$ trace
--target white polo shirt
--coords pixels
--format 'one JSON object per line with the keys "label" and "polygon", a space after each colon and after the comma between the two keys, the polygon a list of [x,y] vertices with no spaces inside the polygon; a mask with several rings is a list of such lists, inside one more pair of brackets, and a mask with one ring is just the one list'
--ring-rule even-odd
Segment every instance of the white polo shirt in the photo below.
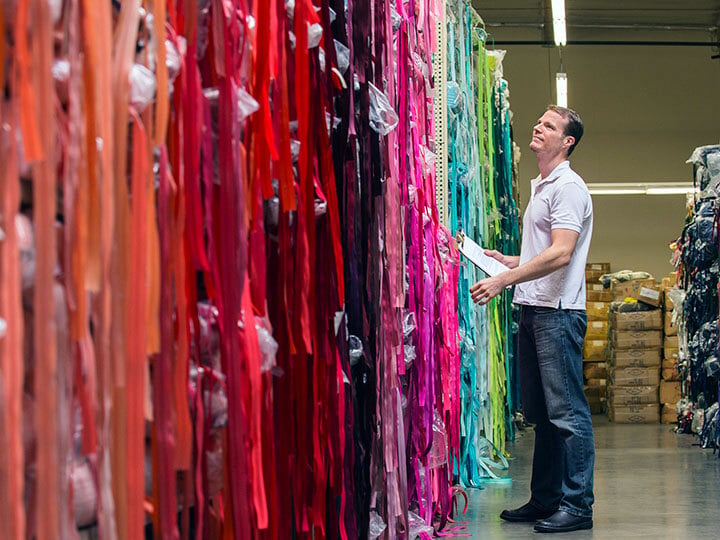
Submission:
{"label": "white polo shirt", "polygon": [[586,296],[585,279],[585,266],[592,236],[593,216],[592,201],[588,190],[582,178],[571,169],[569,161],[565,161],[560,164],[544,179],[539,176],[531,182],[531,197],[523,218],[523,229],[520,260],[520,264],[526,263],[551,245],[551,230],[556,229],[568,229],[577,232],[579,236],[569,264],[543,277],[516,285],[513,301],[518,304],[567,309],[585,309]]}

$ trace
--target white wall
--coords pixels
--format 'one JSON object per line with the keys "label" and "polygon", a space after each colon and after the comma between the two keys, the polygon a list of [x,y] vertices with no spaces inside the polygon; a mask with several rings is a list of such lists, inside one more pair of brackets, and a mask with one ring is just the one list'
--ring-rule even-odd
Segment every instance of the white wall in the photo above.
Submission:
{"label": "white wall", "polygon": [[[712,48],[706,47],[591,46],[568,46],[563,53],[563,64],[569,80],[569,106],[579,112],[585,122],[585,136],[571,158],[573,168],[588,182],[692,181],[692,167],[684,163],[696,146],[720,143],[720,60],[711,60]],[[669,243],[679,236],[686,214],[683,195],[647,196],[596,196],[594,200],[595,226],[589,259],[594,262],[611,262],[613,270],[628,269],[649,271],[659,278],[671,271]],[[537,174],[536,161],[528,146],[532,126],[548,104],[554,102],[554,75],[559,66],[557,49],[538,46],[497,46],[508,51],[504,61],[504,74],[509,83],[515,140],[523,152],[520,167],[521,208],[525,207],[529,194],[529,180]],[[707,41],[710,37],[703,33],[621,32],[584,31],[582,35],[570,35],[568,39],[611,40],[631,39]],[[489,29],[497,39],[539,39],[539,32],[530,30]]]}

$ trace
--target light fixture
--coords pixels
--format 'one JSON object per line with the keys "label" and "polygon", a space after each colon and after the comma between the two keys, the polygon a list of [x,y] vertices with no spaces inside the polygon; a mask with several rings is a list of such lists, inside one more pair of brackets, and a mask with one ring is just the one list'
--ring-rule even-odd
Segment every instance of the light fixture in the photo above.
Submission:
{"label": "light fixture", "polygon": [[565,0],[552,0],[551,4],[552,10],[554,41],[556,46],[564,46],[567,42],[565,8]]}
{"label": "light fixture", "polygon": [[567,74],[563,72],[557,72],[556,75],[556,104],[561,107],[568,107],[568,91]]}
{"label": "light fixture", "polygon": [[688,182],[657,182],[633,183],[611,182],[603,182],[599,183],[590,183],[586,184],[591,195],[665,195],[694,193],[698,191],[693,184]]}

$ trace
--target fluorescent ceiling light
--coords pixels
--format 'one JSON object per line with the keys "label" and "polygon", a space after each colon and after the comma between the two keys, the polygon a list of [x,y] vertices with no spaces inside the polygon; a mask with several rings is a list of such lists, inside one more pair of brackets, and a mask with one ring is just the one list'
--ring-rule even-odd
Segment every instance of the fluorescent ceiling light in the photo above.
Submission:
{"label": "fluorescent ceiling light", "polygon": [[648,187],[646,193],[649,195],[680,194],[685,194],[694,192],[697,190],[692,186],[682,188],[684,187]]}
{"label": "fluorescent ceiling light", "polygon": [[608,182],[602,183],[587,183],[588,191],[593,195],[661,195],[684,194],[698,192],[691,182],[657,182],[635,183]]}
{"label": "fluorescent ceiling light", "polygon": [[565,8],[565,0],[552,0],[551,6],[552,6],[553,31],[554,35],[554,41],[557,46],[564,46],[567,42]]}
{"label": "fluorescent ceiling light", "polygon": [[556,104],[561,107],[568,107],[568,97],[567,74],[560,72],[556,74]]}

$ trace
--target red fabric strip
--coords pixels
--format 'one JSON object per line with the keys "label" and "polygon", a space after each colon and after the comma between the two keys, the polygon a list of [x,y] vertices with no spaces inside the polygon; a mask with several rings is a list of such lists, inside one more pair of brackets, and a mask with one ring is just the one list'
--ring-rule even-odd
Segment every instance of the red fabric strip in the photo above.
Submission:
{"label": "red fabric strip", "polygon": [[161,538],[178,539],[176,520],[177,506],[174,449],[174,442],[172,428],[172,380],[173,332],[172,275],[169,263],[171,255],[171,233],[170,229],[171,215],[171,181],[168,169],[167,151],[161,146],[160,157],[158,206],[158,224],[160,235],[160,258],[163,262],[162,269],[160,314],[161,328],[161,352],[155,358],[153,370],[153,403],[157,442],[157,459],[154,463],[154,467],[157,471],[157,486],[158,504],[155,509],[159,516]]}

